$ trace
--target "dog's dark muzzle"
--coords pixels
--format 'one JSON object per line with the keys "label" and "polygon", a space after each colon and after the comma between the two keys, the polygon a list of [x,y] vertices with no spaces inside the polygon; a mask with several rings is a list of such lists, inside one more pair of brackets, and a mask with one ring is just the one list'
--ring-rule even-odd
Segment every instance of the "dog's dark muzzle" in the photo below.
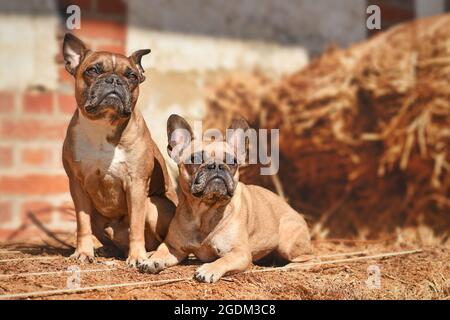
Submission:
{"label": "dog's dark muzzle", "polygon": [[200,168],[195,177],[194,182],[191,186],[191,192],[194,196],[199,197],[215,197],[219,198],[226,197],[232,197],[234,192],[235,186],[233,179],[229,171],[224,164],[220,163],[209,163]]}
{"label": "dog's dark muzzle", "polygon": [[85,106],[86,113],[95,114],[105,109],[112,109],[121,117],[129,117],[132,111],[131,104],[131,94],[129,91],[127,83],[116,74],[112,74],[99,80],[92,85],[89,96]]}

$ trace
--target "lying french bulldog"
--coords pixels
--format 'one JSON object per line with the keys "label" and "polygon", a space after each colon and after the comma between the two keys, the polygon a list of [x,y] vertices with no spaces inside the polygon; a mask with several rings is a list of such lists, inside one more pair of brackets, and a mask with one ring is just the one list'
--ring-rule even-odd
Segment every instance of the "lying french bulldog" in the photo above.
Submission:
{"label": "lying french bulldog", "polygon": [[191,253],[206,263],[195,271],[195,278],[200,281],[214,283],[225,274],[244,271],[254,262],[271,255],[286,261],[303,260],[312,253],[309,232],[304,218],[294,210],[280,197],[268,190],[258,186],[248,185],[239,182],[237,150],[241,150],[243,141],[236,135],[248,129],[248,124],[243,120],[234,121],[230,127],[235,131],[229,142],[221,141],[206,142],[193,139],[192,129],[182,117],[171,115],[167,126],[170,156],[178,156],[180,195],[176,213],[170,225],[167,237],[154,254],[138,267],[142,273],[157,273],[184,260]]}
{"label": "lying french bulldog", "polygon": [[72,257],[82,261],[93,261],[94,253],[92,234],[106,247],[118,249],[125,255],[129,266],[135,266],[147,258],[146,251],[155,250],[165,237],[177,203],[177,197],[171,183],[163,157],[153,140],[141,114],[135,107],[139,92],[139,84],[145,80],[141,63],[142,56],[148,54],[151,50],[138,50],[129,57],[108,52],[96,52],[89,50],[83,42],[71,34],[65,34],[63,49],[66,70],[75,77],[75,94],[78,107],[71,120],[63,146],[63,164],[70,181],[70,191],[74,202],[77,221],[77,247]]}

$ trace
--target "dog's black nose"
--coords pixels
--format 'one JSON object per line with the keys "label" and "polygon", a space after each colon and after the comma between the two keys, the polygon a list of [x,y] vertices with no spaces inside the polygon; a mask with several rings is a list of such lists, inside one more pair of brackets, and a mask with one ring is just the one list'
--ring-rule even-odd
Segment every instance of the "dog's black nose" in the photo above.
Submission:
{"label": "dog's black nose", "polygon": [[105,77],[105,82],[109,84],[111,84],[122,85],[123,83],[119,76],[118,76],[114,74],[111,75],[106,78]]}
{"label": "dog's black nose", "polygon": [[211,170],[215,170],[216,168],[216,164],[214,163],[209,164],[207,165],[207,169]]}
{"label": "dog's black nose", "polygon": [[221,164],[211,163],[207,165],[207,169],[210,170],[224,170],[225,168],[224,164]]}

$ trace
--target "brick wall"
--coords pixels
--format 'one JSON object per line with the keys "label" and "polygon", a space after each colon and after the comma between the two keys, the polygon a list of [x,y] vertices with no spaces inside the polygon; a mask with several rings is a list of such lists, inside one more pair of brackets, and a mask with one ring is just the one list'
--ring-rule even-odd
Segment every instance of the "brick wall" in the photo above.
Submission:
{"label": "brick wall", "polygon": [[[68,123],[76,107],[73,91],[73,78],[65,71],[61,53],[54,58],[58,68],[59,84],[57,90],[48,90],[44,87],[28,88],[23,91],[8,91],[0,90],[0,241],[19,241],[42,235],[42,231],[28,215],[34,215],[49,230],[75,231],[75,220],[71,198],[68,189],[68,180],[62,166],[61,153],[62,145]],[[121,53],[125,53],[126,35],[126,15],[127,7],[122,0],[79,0],[77,1],[58,1],[61,21],[60,30],[55,34],[49,34],[48,37],[57,37],[60,44],[65,31],[66,7],[71,4],[78,4],[82,10],[81,29],[73,31],[96,50],[105,50]]]}

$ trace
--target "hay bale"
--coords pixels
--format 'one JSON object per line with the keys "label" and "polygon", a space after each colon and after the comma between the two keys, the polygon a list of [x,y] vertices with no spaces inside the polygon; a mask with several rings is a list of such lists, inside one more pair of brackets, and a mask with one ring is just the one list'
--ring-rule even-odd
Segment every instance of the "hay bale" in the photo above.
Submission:
{"label": "hay bale", "polygon": [[[236,74],[218,85],[208,99],[207,127],[223,128],[231,119],[240,115],[247,119],[254,128],[280,128],[281,165],[279,175],[285,195],[292,205],[312,218],[316,236],[332,235],[337,236],[357,235],[361,237],[392,231],[398,226],[412,225],[425,222],[439,231],[447,231],[449,226],[450,190],[450,17],[448,14],[397,26],[367,41],[345,50],[332,48],[301,70],[278,81],[272,81],[259,74],[248,75]],[[245,182],[259,184],[275,190],[276,181],[259,175],[254,166],[247,166],[242,172]]]}

